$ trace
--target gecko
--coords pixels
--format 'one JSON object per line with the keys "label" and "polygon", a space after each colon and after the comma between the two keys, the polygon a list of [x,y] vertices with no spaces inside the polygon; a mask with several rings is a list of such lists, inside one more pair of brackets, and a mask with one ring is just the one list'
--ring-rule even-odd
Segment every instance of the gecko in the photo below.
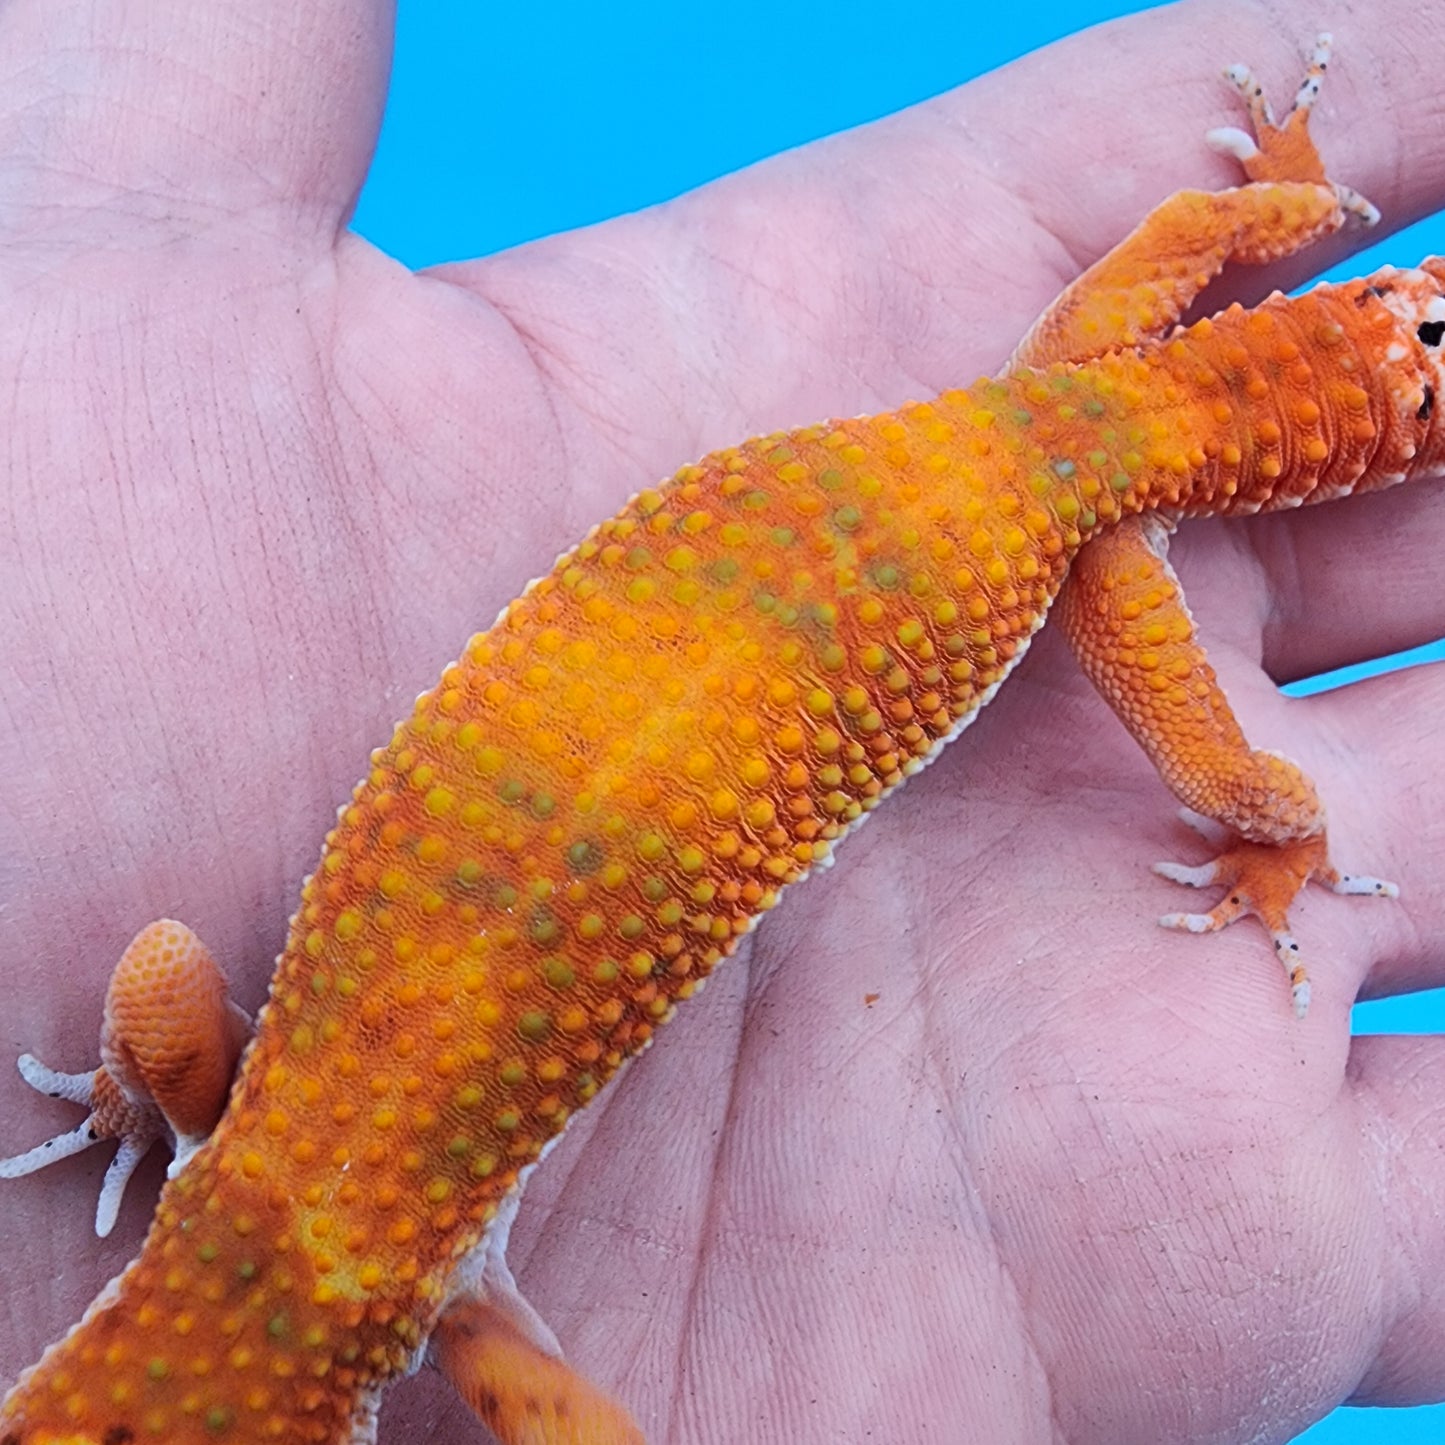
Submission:
{"label": "gecko", "polygon": [[22,1055],[25,1080],[90,1110],[81,1126],[0,1165],[12,1177],[105,1139],[120,1141],[97,1205],[96,1228],[110,1229],[131,1170],[156,1138],[176,1153],[142,1252],[0,1403],[0,1445],[129,1445],[135,1442],[372,1442],[385,1385],[432,1360],[504,1445],[633,1445],[644,1438],[630,1412],[565,1365],[556,1338],[516,1287],[504,1251],[524,1185],[553,1142],[785,894],[978,715],[1049,618],[1219,853],[1204,866],[1156,865],[1173,882],[1225,892],[1209,912],[1166,914],[1165,926],[1206,933],[1253,914],[1271,937],[1296,1015],[1309,1008],[1310,980],[1288,911],[1311,879],[1339,892],[1394,896],[1394,885],[1333,867],[1319,794],[1296,764],[1249,746],[1207,661],[1166,552],[1171,527],[1187,517],[1248,515],[1382,488],[1439,472],[1445,451],[1435,400],[1445,379],[1445,258],[1181,324],[1198,293],[1227,264],[1275,261],[1376,210],[1326,173],[1307,128],[1330,49],[1321,36],[1290,113],[1278,124],[1246,67],[1230,69],[1253,125],[1208,137],[1241,164],[1246,183],[1220,192],[1180,191],[1064,291],[997,375],[892,412],[780,432],[711,454],[605,520],[475,638],[371,759],[307,880],[263,1009],[252,1027],[199,938],[169,919],[145,927],[121,957],[107,991],[98,1070],[66,1075]]}

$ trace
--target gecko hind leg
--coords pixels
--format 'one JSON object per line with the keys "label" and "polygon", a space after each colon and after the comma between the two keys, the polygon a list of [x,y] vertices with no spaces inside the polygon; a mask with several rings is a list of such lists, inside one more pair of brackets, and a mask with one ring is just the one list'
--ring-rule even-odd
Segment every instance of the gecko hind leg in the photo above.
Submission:
{"label": "gecko hind leg", "polygon": [[95,1229],[102,1238],[113,1229],[127,1184],[137,1165],[157,1140],[170,1137],[176,1146],[173,1174],[209,1134],[222,1110],[238,1058],[250,1033],[250,1019],[226,997],[226,981],[207,950],[190,928],[162,919],[141,930],[122,955],[108,984],[100,1050],[102,1065],[92,1073],[65,1073],[49,1068],[27,1053],[17,1061],[21,1076],[37,1091],[87,1107],[89,1115],[74,1129],[0,1162],[0,1179],[21,1177],[106,1140],[119,1140],[119,1148],[106,1173],[97,1206]]}

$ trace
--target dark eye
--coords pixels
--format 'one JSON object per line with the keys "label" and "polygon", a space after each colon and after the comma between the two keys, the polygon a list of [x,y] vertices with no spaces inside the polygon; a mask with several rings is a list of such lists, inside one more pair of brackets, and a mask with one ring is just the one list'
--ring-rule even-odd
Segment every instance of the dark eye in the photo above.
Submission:
{"label": "dark eye", "polygon": [[1421,323],[1417,330],[1417,335],[1421,342],[1430,347],[1439,346],[1445,335],[1445,321],[1438,320]]}

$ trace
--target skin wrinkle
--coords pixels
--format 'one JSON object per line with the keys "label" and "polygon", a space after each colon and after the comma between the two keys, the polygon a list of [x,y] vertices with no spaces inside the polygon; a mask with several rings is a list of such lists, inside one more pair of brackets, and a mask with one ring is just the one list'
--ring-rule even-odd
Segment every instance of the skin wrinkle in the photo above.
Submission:
{"label": "skin wrinkle", "polygon": [[[1386,1201],[1398,1193],[1398,1161],[1404,1157],[1405,1141],[1377,1111],[1371,1089],[1355,1091],[1356,1108],[1360,1121],[1360,1133],[1368,1137],[1375,1166],[1374,1184],[1381,1215],[1387,1216]],[[1422,1261],[1414,1256],[1414,1235],[1407,1231],[1387,1232],[1388,1261],[1397,1298],[1395,1320],[1381,1319],[1379,1333],[1383,1341],[1398,1321],[1409,1317],[1423,1294],[1418,1283]],[[1350,1074],[1360,1078],[1359,1066],[1353,1063]]]}
{"label": "skin wrinkle", "polygon": [[[1390,1127],[1387,1119],[1381,1117],[1382,1141],[1389,1146],[1382,1160],[1387,1169],[1389,1194],[1406,1196],[1421,1219],[1430,1219],[1433,1207],[1428,1188],[1422,1188],[1417,1155],[1438,1156],[1442,1110],[1436,1101],[1440,1096],[1434,1063],[1424,1051],[1429,1041],[1413,1041],[1416,1066],[1411,1082],[1416,1105],[1421,1108],[1421,1117],[1406,1130]],[[1428,1284],[1436,1281],[1427,1252],[1422,1247],[1422,1234],[1413,1230],[1398,1230],[1389,1235],[1405,1295],[1394,1319],[1389,1322],[1387,1337],[1416,1328],[1439,1333],[1438,1321],[1431,1318]],[[1429,1394],[1428,1382],[1405,1379],[1403,1392],[1409,1399],[1424,1400]],[[1372,1082],[1369,1096],[1373,1106],[1378,1100]]]}
{"label": "skin wrinkle", "polygon": [[[790,320],[794,315],[807,319],[814,314],[807,301],[815,288],[785,287],[762,275],[742,259],[728,260],[725,252],[709,244],[706,254],[718,256],[721,275],[747,279],[743,294],[745,315],[769,318],[768,327],[753,326],[764,348],[774,345],[770,338],[779,333],[779,302],[783,302],[790,322],[780,333],[788,337],[806,334]],[[752,414],[758,405],[765,406],[773,424],[790,425],[810,408],[796,400],[788,401],[789,390],[761,395],[755,383],[749,389],[756,394],[747,414]],[[704,206],[699,196],[692,194],[661,208],[662,221],[670,233],[685,227],[700,231],[696,221],[701,210],[715,211],[715,205]],[[752,225],[740,225],[736,217],[724,213],[715,218],[725,237],[738,237],[743,247],[751,251],[765,243]],[[504,257],[492,268],[486,263],[456,268],[460,282],[485,289],[494,298],[499,295],[496,287],[485,284],[489,269],[505,279]],[[705,446],[721,444],[740,423],[725,417],[716,419],[702,440]],[[663,398],[659,411],[663,417],[688,414],[685,388]],[[657,329],[670,338],[681,338],[694,329],[695,306],[685,326],[681,315]],[[544,324],[566,336],[580,329],[572,319],[545,321],[539,315],[527,324],[530,333]],[[601,261],[605,265],[615,249],[605,246],[598,256],[589,251],[586,263],[589,271]],[[661,462],[651,462],[646,469],[649,481],[667,470]],[[828,300],[827,313],[832,315],[837,303],[828,289],[818,293]],[[714,294],[718,289],[705,277],[700,284],[705,297]],[[624,274],[623,286],[629,285],[639,263],[634,262]],[[754,370],[746,367],[737,374],[753,381]],[[838,354],[851,366],[848,347]],[[761,289],[766,305],[754,294]],[[732,183],[725,181],[719,185],[725,191]],[[804,202],[806,196],[795,203],[795,211]],[[741,214],[749,214],[744,200]],[[611,369],[600,361],[599,370]],[[650,284],[646,295],[654,294]],[[509,303],[499,302],[505,311]]]}
{"label": "skin wrinkle", "polygon": [[[964,1162],[961,1147],[946,1151],[963,1199],[968,1200],[970,1217],[982,1225],[982,1237],[988,1240],[992,1279],[997,1283],[1000,1298],[989,1305],[991,1312],[999,1312],[1005,1301],[1020,1330],[1020,1362],[1036,1376],[1042,1388],[1043,1415],[1057,1427],[1057,1394],[1049,1365],[1034,1334],[1024,1302],[1026,1294],[1004,1249],[996,1216],[987,1203],[988,1191]],[[971,1132],[964,1121],[970,1109],[957,1100],[939,1061],[947,1058],[952,1038],[938,1037],[929,1021],[939,1012],[932,970],[924,970],[920,980],[922,993],[932,1004],[921,1009],[925,1036],[934,1035],[936,1052],[931,1050],[924,1054],[923,1067],[933,1078],[936,1098],[958,1145]]]}
{"label": "skin wrinkle", "polygon": [[[799,298],[796,287],[770,280],[758,260],[766,253],[766,238],[758,234],[751,239],[748,254],[734,258],[721,248],[705,247],[702,252],[714,271],[741,283],[754,305],[758,303],[753,293],[759,293],[762,298],[790,313],[797,312],[806,320],[816,324],[822,320],[822,309],[805,298]],[[680,307],[676,320],[678,333],[686,335],[686,312]],[[832,297],[823,296],[820,300],[833,301]]]}
{"label": "skin wrinkle", "polygon": [[[567,343],[595,335],[587,324],[564,317],[522,316],[517,308],[499,300],[492,300],[499,314],[512,328],[536,368],[556,430],[568,449],[564,457],[586,457],[598,443],[630,463],[625,473],[634,483],[630,491],[655,484],[663,474],[640,448],[626,446],[626,436],[614,423],[615,403],[605,399],[607,381],[617,374],[614,358],[599,359],[595,370],[582,371],[575,363],[567,363]],[[675,306],[660,305],[662,320],[653,335],[665,338],[667,351],[679,365],[689,365],[681,350],[690,332],[685,309],[686,286],[679,284],[665,284],[644,276],[623,252],[607,251],[598,259],[604,272],[622,276],[622,286],[644,286],[649,300],[662,294],[675,298]],[[672,398],[654,390],[653,411],[670,430],[677,412]],[[563,423],[563,416],[585,418],[591,432],[574,441],[577,425]],[[689,434],[683,447],[697,447],[696,434]],[[570,389],[565,383],[570,371],[574,384]],[[677,269],[670,267],[666,273],[670,279]]]}
{"label": "skin wrinkle", "polygon": [[1265,661],[1272,651],[1272,641],[1286,629],[1280,625],[1292,611],[1295,616],[1294,630],[1298,633],[1300,620],[1307,615],[1304,605],[1308,595],[1308,586],[1298,550],[1290,533],[1272,535],[1264,528],[1253,527],[1242,530],[1244,541],[1272,582],[1270,592],[1262,601],[1257,660],[1280,687],[1301,680],[1298,676],[1282,675],[1267,666]]}
{"label": "skin wrinkle", "polygon": [[[544,414],[550,422],[560,456],[555,459],[548,457],[547,468],[548,473],[563,474],[571,451],[568,428],[563,425],[552,383],[533,350],[530,339],[521,325],[507,313],[505,308],[475,289],[458,287],[444,278],[427,278],[475,301],[480,300],[486,309],[484,320],[501,322],[508,351],[524,361],[533,383],[528,389],[529,399],[540,401]],[[504,538],[498,537],[493,545],[498,556],[503,550]],[[494,332],[488,327],[488,342],[494,341]],[[487,565],[481,575],[488,575],[492,569]]]}
{"label": "skin wrinkle", "polygon": [[[11,546],[5,550],[7,564],[13,555],[20,585],[7,593],[7,609],[18,613],[24,608],[19,599],[31,599],[42,593],[42,584],[47,575],[54,576],[49,567],[48,547],[43,531],[24,524],[36,514],[39,497],[40,472],[28,465],[31,438],[16,424],[21,412],[22,380],[32,361],[31,337],[39,322],[33,316],[26,319],[23,337],[12,376],[7,414],[4,420],[8,474],[19,479],[15,494],[4,501],[5,528],[3,536],[11,540]],[[58,611],[54,589],[45,589],[50,607]],[[21,537],[29,537],[29,546],[21,547],[14,543]]]}
{"label": "skin wrinkle", "polygon": [[[632,464],[631,470],[641,474],[641,457],[622,448],[621,434],[606,435],[607,409],[593,406],[574,390],[568,390],[562,382],[568,370],[563,362],[565,351],[554,349],[542,334],[530,329],[526,322],[499,309],[498,314],[507,323],[535,371],[553,430],[560,439],[562,450],[559,464],[565,470],[570,470],[577,450],[571,440],[574,426],[563,423],[563,402],[569,416],[578,416],[591,423],[599,434],[598,440],[615,449]],[[596,378],[589,378],[589,391],[596,383]],[[591,448],[583,447],[583,455]]]}
{"label": "skin wrinkle", "polygon": [[723,1174],[723,1162],[727,1151],[728,1123],[733,1117],[737,1099],[737,1085],[744,1059],[745,1030],[738,1035],[739,1049],[728,1074],[726,1102],[721,1114],[722,1124],[714,1137],[706,1169],[711,1185],[703,1212],[699,1236],[703,1243],[694,1256],[683,1293],[682,1320],[685,1327],[678,1331],[674,1371],[680,1386],[673,1395],[668,1416],[669,1433],[675,1436],[692,1395],[686,1384],[691,1376],[693,1363],[688,1357],[692,1332],[687,1326],[695,1322],[699,1314],[699,1300],[704,1288],[703,1276],[713,1261],[713,1252],[717,1247],[722,1191],[718,1186]]}
{"label": "skin wrinkle", "polygon": [[[367,538],[377,530],[376,506],[367,506],[369,526],[359,514],[372,499],[349,488],[342,496],[343,505],[319,512],[310,491],[303,493],[304,513],[291,513],[292,526],[304,515],[318,541],[342,555],[368,557]],[[325,450],[336,469],[344,469],[350,459],[345,438],[350,437],[352,446],[358,445],[371,470],[381,474],[384,470],[377,465],[369,428],[343,424],[336,405],[346,394],[339,390],[334,400],[329,389],[314,387],[325,399],[324,417],[328,424],[321,437],[313,430],[307,436],[308,445]],[[375,569],[367,567],[362,574],[368,586],[351,603],[357,639],[375,635],[384,609]],[[296,312],[302,317],[310,350],[301,360],[310,374],[324,375],[326,353],[311,322],[312,310],[304,295],[298,290]],[[279,467],[271,456],[270,431],[261,433],[260,444],[272,474],[282,476],[296,470],[288,458]],[[272,578],[273,550],[263,542],[269,531],[262,527],[262,558]],[[369,658],[360,648],[356,660],[358,675],[367,675]],[[386,699],[377,697],[377,712],[383,712]],[[281,596],[282,588],[273,585],[272,592]],[[354,411],[352,421],[360,420],[361,411]],[[395,586],[395,578],[386,578],[387,585]],[[385,671],[396,671],[394,661]]]}
{"label": "skin wrinkle", "polygon": [[[296,235],[296,222],[277,207],[257,204],[220,208],[213,204],[189,203],[183,190],[170,194],[117,184],[101,190],[102,181],[79,169],[71,170],[52,163],[45,168],[48,175],[69,179],[96,191],[89,199],[55,200],[26,207],[25,215],[31,224],[19,244],[55,244],[77,229],[77,223],[103,221],[108,236],[99,248],[126,255],[133,240],[116,232],[117,215],[125,215],[137,227],[155,234],[165,245],[173,244],[177,238],[177,223],[183,212],[189,221],[185,234],[193,241],[244,222],[244,231],[259,237],[273,238],[279,228],[276,221],[284,219],[287,238]],[[333,237],[346,228],[318,209],[316,223],[327,228]],[[36,219],[54,218],[48,227],[34,225]]]}

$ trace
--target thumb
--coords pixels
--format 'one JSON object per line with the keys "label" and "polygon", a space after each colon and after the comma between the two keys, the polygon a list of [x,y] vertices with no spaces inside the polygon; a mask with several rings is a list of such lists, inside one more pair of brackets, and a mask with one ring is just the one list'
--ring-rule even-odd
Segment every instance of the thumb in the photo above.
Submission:
{"label": "thumb", "polygon": [[390,56],[393,6],[386,0],[269,0],[84,0],[59,6],[50,0],[12,0],[0,23],[0,226],[15,238],[53,243],[103,219],[109,242],[128,217],[154,233],[190,234],[223,218],[278,210],[291,225],[300,213],[333,230],[346,218],[366,172],[379,123]]}

